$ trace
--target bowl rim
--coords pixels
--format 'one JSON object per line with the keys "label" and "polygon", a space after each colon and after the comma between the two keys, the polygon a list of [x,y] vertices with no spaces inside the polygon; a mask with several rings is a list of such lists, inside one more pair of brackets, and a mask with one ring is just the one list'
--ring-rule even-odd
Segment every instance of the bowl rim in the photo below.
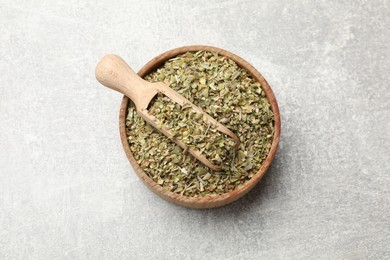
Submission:
{"label": "bowl rim", "polygon": [[250,64],[239,56],[222,49],[215,47],[203,45],[194,45],[176,48],[169,50],[157,56],[144,65],[137,74],[142,77],[148,74],[156,69],[169,59],[181,54],[188,52],[205,51],[214,52],[231,59],[248,72],[254,79],[260,83],[274,113],[275,119],[275,131],[271,147],[269,152],[261,167],[253,177],[238,188],[233,191],[219,195],[204,197],[194,197],[184,196],[164,189],[150,178],[136,161],[130,149],[130,146],[127,140],[126,127],[126,120],[129,98],[124,95],[121,104],[119,118],[119,128],[122,145],[126,155],[135,172],[147,187],[162,198],[175,204],[189,208],[195,208],[202,209],[219,207],[230,203],[240,198],[250,191],[262,178],[265,174],[275,156],[280,140],[281,122],[279,108],[274,94],[269,84],[260,73]]}

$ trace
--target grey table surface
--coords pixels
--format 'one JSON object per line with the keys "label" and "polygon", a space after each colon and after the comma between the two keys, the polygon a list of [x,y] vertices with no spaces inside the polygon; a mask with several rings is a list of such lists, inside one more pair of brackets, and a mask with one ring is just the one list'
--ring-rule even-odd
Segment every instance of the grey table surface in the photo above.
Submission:
{"label": "grey table surface", "polygon": [[[390,81],[390,4],[388,0],[378,1],[204,1],[19,1],[1,0],[0,8],[0,259],[390,259]],[[238,54],[256,67],[270,83],[279,102],[282,118],[282,138],[275,160],[262,182],[241,200],[222,208],[201,211],[182,208],[164,201],[149,191],[136,176],[122,149],[118,129],[118,115],[121,95],[100,86],[94,78],[94,66],[105,53],[121,54],[136,70],[160,53],[173,48],[193,44],[213,45]]]}

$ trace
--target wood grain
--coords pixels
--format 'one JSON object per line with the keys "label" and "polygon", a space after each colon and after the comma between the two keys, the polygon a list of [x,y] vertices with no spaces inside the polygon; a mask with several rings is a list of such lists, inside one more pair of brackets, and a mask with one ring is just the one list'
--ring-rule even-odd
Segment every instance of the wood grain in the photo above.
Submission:
{"label": "wood grain", "polygon": [[195,45],[193,46],[187,46],[173,49],[161,54],[150,61],[138,72],[139,77],[143,77],[157,69],[167,60],[178,55],[188,52],[201,50],[205,51],[214,52],[231,59],[237,63],[241,67],[245,69],[256,81],[260,82],[273,111],[275,118],[275,131],[271,148],[267,157],[257,173],[248,181],[240,187],[231,192],[216,196],[210,197],[203,197],[197,198],[184,196],[171,192],[164,189],[150,178],[147,175],[136,161],[130,149],[126,134],[126,126],[125,124],[129,99],[125,96],[123,97],[119,115],[119,126],[121,139],[124,150],[128,158],[136,173],[139,177],[151,190],[162,198],[178,205],[190,208],[202,209],[219,207],[230,203],[240,198],[250,191],[262,178],[271,164],[276,152],[280,139],[281,123],[280,118],[280,114],[277,102],[272,89],[262,75],[250,64],[240,57],[225,50],[209,46]]}

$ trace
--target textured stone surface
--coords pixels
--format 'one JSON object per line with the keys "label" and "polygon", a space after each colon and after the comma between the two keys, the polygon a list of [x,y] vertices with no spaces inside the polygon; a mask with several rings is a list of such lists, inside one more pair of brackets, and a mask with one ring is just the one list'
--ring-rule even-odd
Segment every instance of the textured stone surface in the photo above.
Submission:
{"label": "textured stone surface", "polygon": [[[390,55],[390,4],[388,0],[378,1],[153,1],[16,1],[2,0],[0,7],[0,259],[198,259],[202,257],[214,259],[390,259],[390,92],[389,87]],[[94,66],[105,53],[120,53],[136,70],[159,53],[172,48],[192,44],[203,44],[221,47],[241,56],[260,70],[273,88],[278,99],[282,116],[282,139],[275,161],[263,181],[246,197],[226,207],[203,211],[185,209],[165,202],[147,190],[133,172],[121,147],[118,130],[118,113],[121,96],[100,86],[94,78]]]}

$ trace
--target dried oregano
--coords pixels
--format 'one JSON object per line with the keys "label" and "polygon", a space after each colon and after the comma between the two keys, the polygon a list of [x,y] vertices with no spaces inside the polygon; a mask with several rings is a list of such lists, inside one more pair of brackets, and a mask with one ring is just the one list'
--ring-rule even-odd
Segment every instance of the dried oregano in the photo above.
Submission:
{"label": "dried oregano", "polygon": [[[197,147],[209,158],[216,162],[223,162],[223,172],[214,172],[196,160],[163,135],[144,122],[137,114],[133,102],[129,102],[128,113],[126,121],[126,129],[131,151],[137,161],[149,177],[164,188],[173,192],[187,196],[212,196],[232,191],[250,179],[257,172],[268,153],[273,139],[274,129],[274,115],[259,82],[255,81],[247,72],[230,59],[211,52],[200,51],[185,53],[169,60],[160,68],[145,77],[149,82],[164,82],[181,94],[232,131],[239,137],[241,144],[237,149],[231,149],[232,140],[204,124],[199,115],[183,108],[177,106],[162,95],[157,95],[148,109],[170,128],[187,141],[191,146],[195,142]],[[166,113],[172,115],[176,112],[175,120],[169,119]]]}
{"label": "dried oregano", "polygon": [[234,157],[236,144],[231,137],[217,130],[213,124],[207,120],[203,113],[199,113],[195,112],[190,104],[185,104],[182,106],[162,94],[158,94],[158,96],[152,100],[148,110],[149,114],[153,115],[159,122],[158,128],[162,128],[170,130],[173,134],[173,138],[178,139],[187,145],[188,147],[200,152],[212,163],[226,169],[230,169],[230,160]]}

